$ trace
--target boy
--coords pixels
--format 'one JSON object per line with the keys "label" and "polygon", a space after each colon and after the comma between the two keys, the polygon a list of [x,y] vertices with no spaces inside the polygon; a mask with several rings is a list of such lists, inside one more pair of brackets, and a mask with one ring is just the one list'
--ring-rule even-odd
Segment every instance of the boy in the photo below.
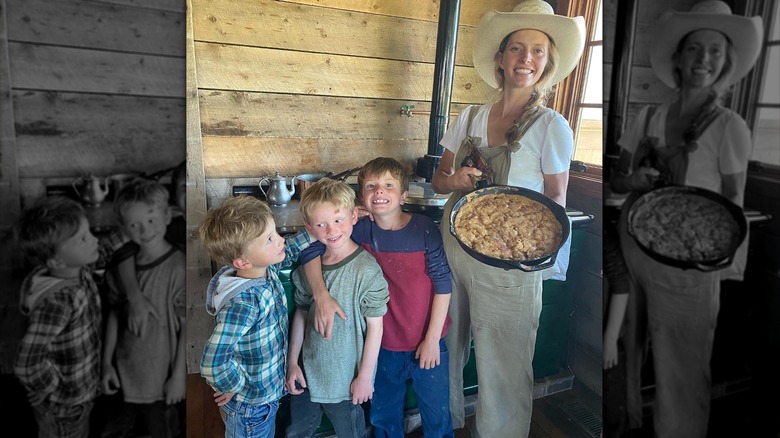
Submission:
{"label": "boy", "polygon": [[21,312],[29,318],[29,325],[20,345],[14,367],[15,374],[27,391],[39,429],[39,436],[88,436],[89,422],[94,400],[100,394],[100,354],[102,323],[100,296],[89,266],[99,259],[98,239],[92,235],[84,209],[76,202],[64,197],[45,197],[40,199],[20,217],[16,230],[22,252],[38,265],[24,280],[20,294]]}
{"label": "boy", "polygon": [[219,206],[209,211],[199,227],[200,240],[210,257],[224,266],[212,277],[207,289],[207,312],[215,316],[216,325],[205,347],[201,361],[201,374],[216,392],[215,400],[225,414],[226,437],[244,436],[248,427],[253,427],[252,437],[274,437],[275,419],[281,397],[285,395],[285,381],[288,323],[286,296],[281,282],[278,276],[280,269],[291,265],[303,249],[312,242],[305,229],[286,239],[277,234],[271,208],[261,201],[249,196],[229,197]]}
{"label": "boy", "polygon": [[[121,386],[125,407],[125,417],[130,420],[139,415],[152,438],[176,436],[178,426],[175,404],[184,400],[186,381],[185,345],[185,255],[164,238],[172,217],[168,190],[158,182],[136,178],[117,194],[114,207],[124,231],[138,247],[134,260],[137,281],[142,295],[150,304],[159,318],[150,318],[142,334],[131,333],[127,320],[128,296],[116,286],[117,279],[109,273],[108,280],[111,287],[108,293],[110,308],[107,319],[103,360],[103,392],[114,395]],[[125,426],[128,431],[134,426],[131,420]]]}
{"label": "boy", "polygon": [[[402,211],[401,207],[408,195],[409,174],[402,164],[393,158],[379,157],[365,164],[357,176],[362,202],[374,221],[363,217],[354,227],[352,239],[376,258],[389,285],[390,299],[384,321],[383,337],[379,355],[374,397],[371,404],[370,419],[376,437],[403,437],[403,409],[407,380],[411,380],[418,401],[425,437],[452,437],[454,433],[449,408],[448,354],[443,340],[450,322],[447,312],[452,288],[450,269],[443,249],[440,231],[430,218]],[[300,257],[307,277],[313,289],[315,302],[325,309],[338,309],[338,305],[333,305],[322,278],[320,263],[307,263],[321,253],[321,245],[316,244]]]}
{"label": "boy", "polygon": [[[322,412],[326,413],[338,437],[366,437],[365,414],[360,404],[372,399],[374,375],[382,336],[382,316],[387,312],[388,288],[380,267],[372,256],[349,238],[358,215],[355,206],[355,193],[349,185],[332,179],[324,179],[317,182],[305,191],[301,199],[300,208],[307,231],[326,247],[322,257],[322,269],[333,298],[346,310],[347,322],[334,324],[334,340],[328,341],[315,331],[309,319],[310,308],[317,305],[312,300],[312,292],[299,268],[292,273],[292,281],[296,287],[295,296],[296,311],[292,322],[288,362],[287,387],[291,395],[291,423],[286,432],[286,438],[311,437],[320,423]],[[302,348],[305,375],[298,361]],[[296,388],[296,382],[306,390]]]}

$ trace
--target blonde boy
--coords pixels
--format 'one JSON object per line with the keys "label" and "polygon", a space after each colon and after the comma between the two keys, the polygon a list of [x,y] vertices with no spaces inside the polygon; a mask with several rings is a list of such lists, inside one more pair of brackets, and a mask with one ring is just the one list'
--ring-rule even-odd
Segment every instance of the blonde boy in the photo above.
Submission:
{"label": "blonde boy", "polygon": [[311,241],[305,229],[285,239],[277,233],[271,209],[263,201],[247,196],[229,198],[207,213],[199,228],[200,241],[212,259],[223,266],[212,278],[208,286],[206,304],[208,313],[215,316],[216,325],[205,347],[201,361],[201,374],[216,392],[215,400],[225,414],[226,437],[243,436],[249,426],[253,427],[253,437],[273,437],[279,401],[285,394],[286,355],[288,342],[288,318],[286,296],[279,276],[280,269],[291,265]]}
{"label": "blonde boy", "polygon": [[[293,271],[292,280],[296,287],[295,296],[296,311],[292,323],[288,362],[287,385],[291,395],[291,423],[286,432],[287,438],[311,437],[320,423],[322,413],[326,413],[338,437],[366,437],[365,415],[360,405],[373,397],[373,383],[382,334],[382,317],[386,313],[389,296],[388,287],[380,267],[370,254],[351,240],[352,229],[357,220],[354,192],[350,186],[339,181],[324,178],[306,190],[302,196],[300,207],[307,231],[326,247],[322,256],[322,271],[331,296],[345,311],[346,321],[335,321],[333,340],[327,340],[314,330],[312,308],[316,307],[311,289],[300,269]],[[302,350],[302,368],[299,362]]]}
{"label": "blonde boy", "polygon": [[[168,190],[158,182],[144,179],[136,179],[121,189],[117,195],[114,207],[124,231],[137,246],[138,250],[133,257],[136,279],[141,296],[148,302],[158,318],[150,318],[144,331],[138,334],[131,331],[128,322],[128,297],[123,288],[117,287],[118,279],[114,274],[108,274],[109,286],[108,301],[110,310],[106,324],[102,380],[104,393],[112,394],[121,388],[124,406],[129,418],[141,417],[153,436],[173,436],[178,426],[176,403],[184,401],[186,380],[185,345],[185,254],[164,238],[172,217]],[[131,422],[125,426],[128,434],[132,428]]]}

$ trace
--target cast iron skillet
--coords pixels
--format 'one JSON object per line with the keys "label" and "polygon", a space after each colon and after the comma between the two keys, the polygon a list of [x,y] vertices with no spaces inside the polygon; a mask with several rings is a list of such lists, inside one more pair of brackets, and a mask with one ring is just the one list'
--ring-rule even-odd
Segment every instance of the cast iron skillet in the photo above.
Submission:
{"label": "cast iron skillet", "polygon": [[[466,253],[481,262],[491,266],[507,269],[519,269],[525,272],[530,272],[545,269],[554,265],[558,252],[567,239],[570,233],[570,223],[564,207],[561,206],[551,199],[543,194],[529,189],[519,187],[502,185],[491,185],[491,186],[477,189],[465,195],[455,203],[450,214],[450,232],[457,240]],[[462,206],[474,199],[488,194],[504,194],[519,195],[539,202],[548,207],[562,226],[561,242],[552,253],[537,258],[524,260],[508,260],[491,257],[475,251],[459,239],[455,231],[455,224],[458,213]]]}
{"label": "cast iron skillet", "polygon": [[[649,256],[655,260],[666,265],[686,269],[694,268],[704,272],[719,270],[728,267],[732,262],[736,251],[747,235],[747,221],[741,208],[716,192],[696,187],[672,185],[652,190],[639,196],[630,208],[627,217],[627,230],[639,247]],[[646,203],[652,202],[662,195],[679,194],[704,197],[721,205],[730,213],[737,223],[739,228],[739,235],[725,254],[711,260],[695,261],[685,261],[672,258],[658,253],[642,244],[636,235],[636,229],[638,222],[636,215],[639,208]]]}

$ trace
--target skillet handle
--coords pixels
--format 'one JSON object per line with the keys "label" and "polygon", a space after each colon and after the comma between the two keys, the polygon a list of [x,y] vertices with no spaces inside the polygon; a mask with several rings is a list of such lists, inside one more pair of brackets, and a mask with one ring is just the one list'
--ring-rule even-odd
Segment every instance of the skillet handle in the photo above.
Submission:
{"label": "skillet handle", "polygon": [[525,265],[521,263],[516,263],[516,267],[521,270],[525,272],[532,272],[541,270],[554,266],[557,256],[557,251],[552,254],[548,260],[537,265]]}
{"label": "skillet handle", "polygon": [[732,263],[735,256],[733,252],[728,258],[719,263],[710,265],[708,264],[696,263],[695,266],[697,269],[703,272],[710,272],[726,268]]}

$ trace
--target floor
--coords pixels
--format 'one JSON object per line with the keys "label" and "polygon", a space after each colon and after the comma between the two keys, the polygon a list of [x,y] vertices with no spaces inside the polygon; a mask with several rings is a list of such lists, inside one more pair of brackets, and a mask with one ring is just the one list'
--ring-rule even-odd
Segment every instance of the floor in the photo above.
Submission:
{"label": "floor", "polygon": [[[601,428],[601,397],[591,390],[575,380],[574,388],[534,400],[531,429],[529,438],[598,438]],[[455,430],[455,438],[471,438],[470,428],[473,427],[474,417],[469,415],[466,420],[466,428]],[[423,438],[422,430],[418,429],[405,435],[406,438]]]}

